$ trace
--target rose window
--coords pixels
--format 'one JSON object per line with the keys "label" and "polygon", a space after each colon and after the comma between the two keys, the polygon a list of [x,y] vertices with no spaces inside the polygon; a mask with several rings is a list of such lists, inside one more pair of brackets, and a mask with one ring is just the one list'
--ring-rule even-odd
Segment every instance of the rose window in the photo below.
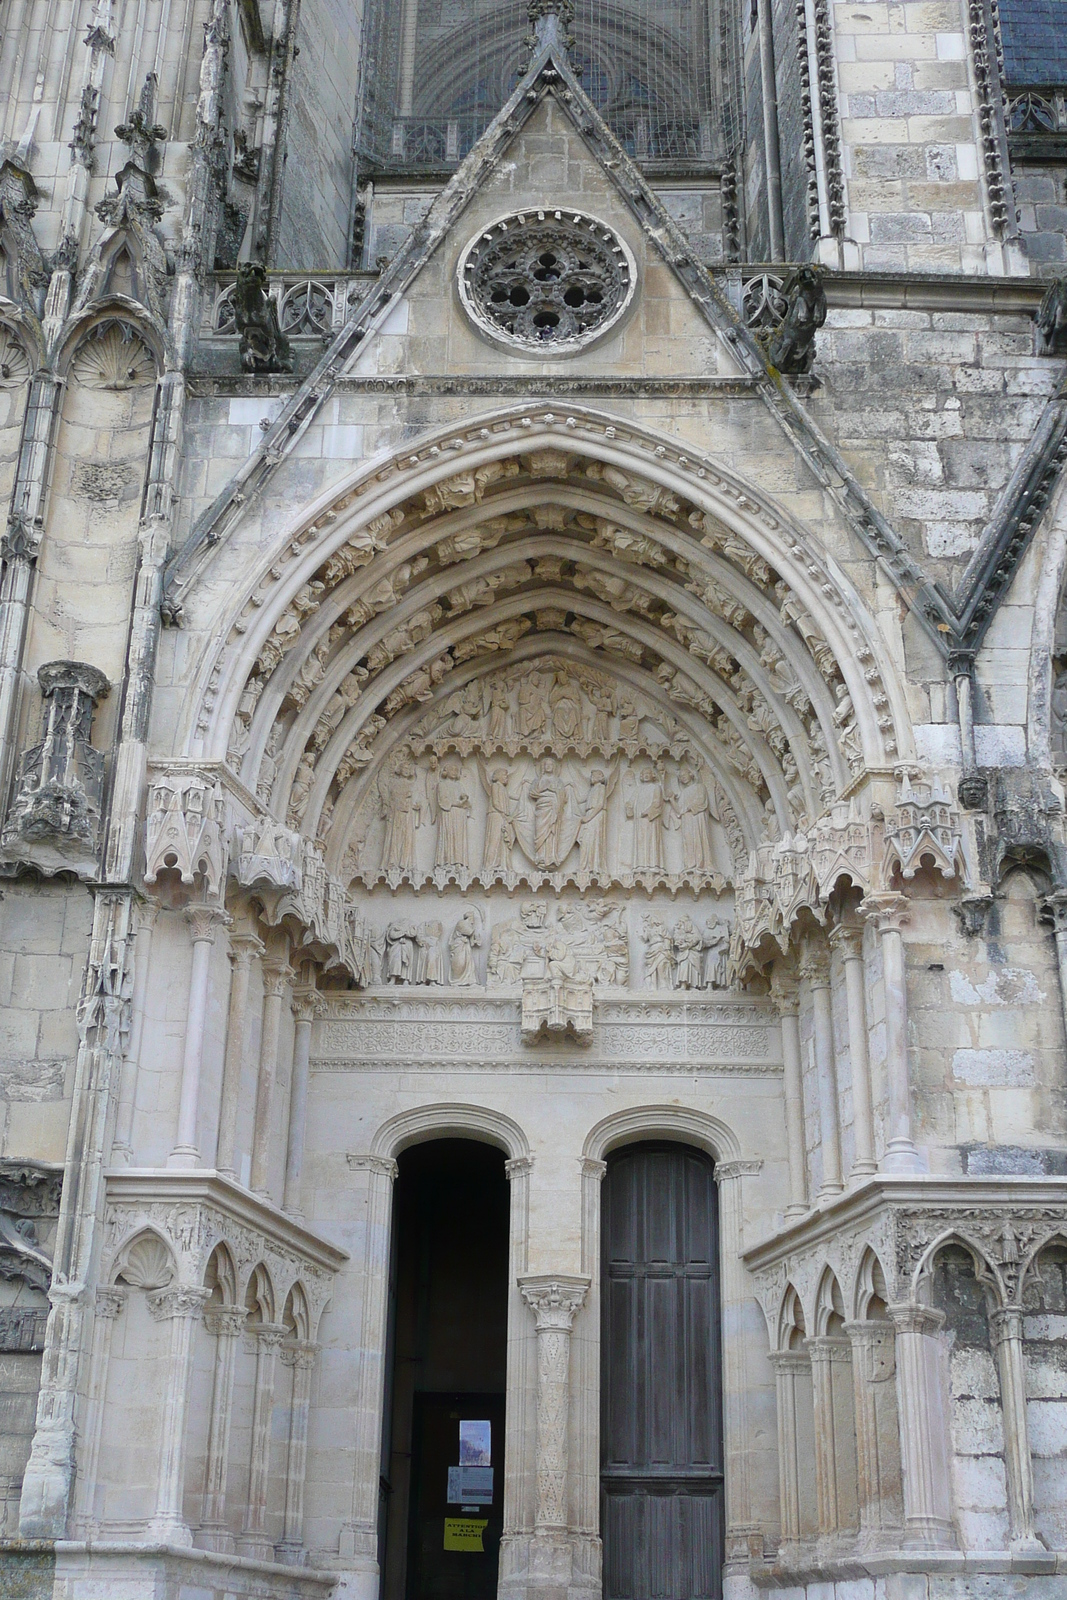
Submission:
{"label": "rose window", "polygon": [[541,211],[508,217],[478,236],[466,249],[460,264],[460,289],[465,307],[478,326],[496,341],[550,354],[566,354],[596,339],[616,322],[632,300],[636,282],[635,262],[623,242],[607,226],[577,212]]}

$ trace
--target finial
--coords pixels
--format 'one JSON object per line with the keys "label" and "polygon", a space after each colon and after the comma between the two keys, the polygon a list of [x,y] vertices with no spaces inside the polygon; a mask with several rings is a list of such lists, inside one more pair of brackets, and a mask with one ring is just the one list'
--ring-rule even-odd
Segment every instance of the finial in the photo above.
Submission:
{"label": "finial", "polygon": [[574,0],[527,0],[527,12],[531,30],[527,43],[533,53],[553,45],[568,53],[574,42],[570,29],[574,19]]}
{"label": "finial", "polygon": [[115,132],[119,139],[130,146],[134,163],[147,173],[153,169],[156,142],[167,140],[168,132],[166,128],[154,122],[156,101],[157,75],[151,71],[146,77],[140,96],[137,110],[133,112],[127,122],[116,127]]}

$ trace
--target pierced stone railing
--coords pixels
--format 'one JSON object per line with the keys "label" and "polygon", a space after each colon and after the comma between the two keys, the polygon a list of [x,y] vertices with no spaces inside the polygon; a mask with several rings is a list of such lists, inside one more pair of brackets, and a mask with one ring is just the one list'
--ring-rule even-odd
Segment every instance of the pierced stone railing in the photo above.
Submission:
{"label": "pierced stone railing", "polygon": [[[276,306],[281,332],[291,339],[309,338],[330,339],[341,329],[351,312],[365,297],[377,278],[377,274],[358,272],[330,274],[284,272],[269,274],[268,295]],[[220,273],[215,276],[215,292],[205,318],[204,334],[208,337],[237,337],[233,300],[236,273]]]}

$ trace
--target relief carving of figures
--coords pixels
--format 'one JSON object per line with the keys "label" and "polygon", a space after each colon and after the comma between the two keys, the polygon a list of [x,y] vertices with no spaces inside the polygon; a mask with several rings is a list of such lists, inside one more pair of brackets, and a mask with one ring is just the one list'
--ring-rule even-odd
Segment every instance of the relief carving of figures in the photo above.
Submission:
{"label": "relief carving of figures", "polygon": [[[347,860],[368,886],[380,875],[396,887],[402,877],[443,887],[450,876],[464,889],[475,881],[562,885],[571,876],[584,887],[661,878],[680,885],[720,887],[733,864],[713,778],[696,753],[689,733],[675,716],[633,691],[622,690],[595,669],[551,656],[532,666],[519,663],[467,681],[432,704],[356,803]],[[346,782],[351,773],[347,754],[340,765]]]}
{"label": "relief carving of figures", "polygon": [[551,907],[544,901],[523,901],[518,920],[494,928],[488,960],[488,983],[490,987],[509,987],[527,981],[575,979],[599,985],[626,987],[629,981],[629,950],[623,906],[605,900]]}
{"label": "relief carving of figures", "polygon": [[701,932],[692,916],[685,914],[671,928],[661,914],[648,913],[641,922],[641,936],[644,946],[644,975],[646,987],[653,989],[705,990],[727,987],[727,961],[731,936],[730,925],[717,916],[712,916]]}

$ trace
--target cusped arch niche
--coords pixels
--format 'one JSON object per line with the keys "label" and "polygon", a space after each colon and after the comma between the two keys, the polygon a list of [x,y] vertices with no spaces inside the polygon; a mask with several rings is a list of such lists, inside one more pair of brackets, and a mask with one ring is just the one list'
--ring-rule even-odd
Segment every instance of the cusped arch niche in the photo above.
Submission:
{"label": "cusped arch niche", "polygon": [[[436,441],[316,510],[249,596],[206,683],[198,728],[203,753],[225,758],[266,810],[274,855],[299,835],[319,842],[328,868],[351,887],[551,890],[723,893],[758,851],[797,837],[856,787],[865,770],[897,760],[900,697],[860,603],[774,511],[725,476],[607,423],[547,416],[514,420]],[[483,931],[475,923],[464,935],[473,951]]]}

